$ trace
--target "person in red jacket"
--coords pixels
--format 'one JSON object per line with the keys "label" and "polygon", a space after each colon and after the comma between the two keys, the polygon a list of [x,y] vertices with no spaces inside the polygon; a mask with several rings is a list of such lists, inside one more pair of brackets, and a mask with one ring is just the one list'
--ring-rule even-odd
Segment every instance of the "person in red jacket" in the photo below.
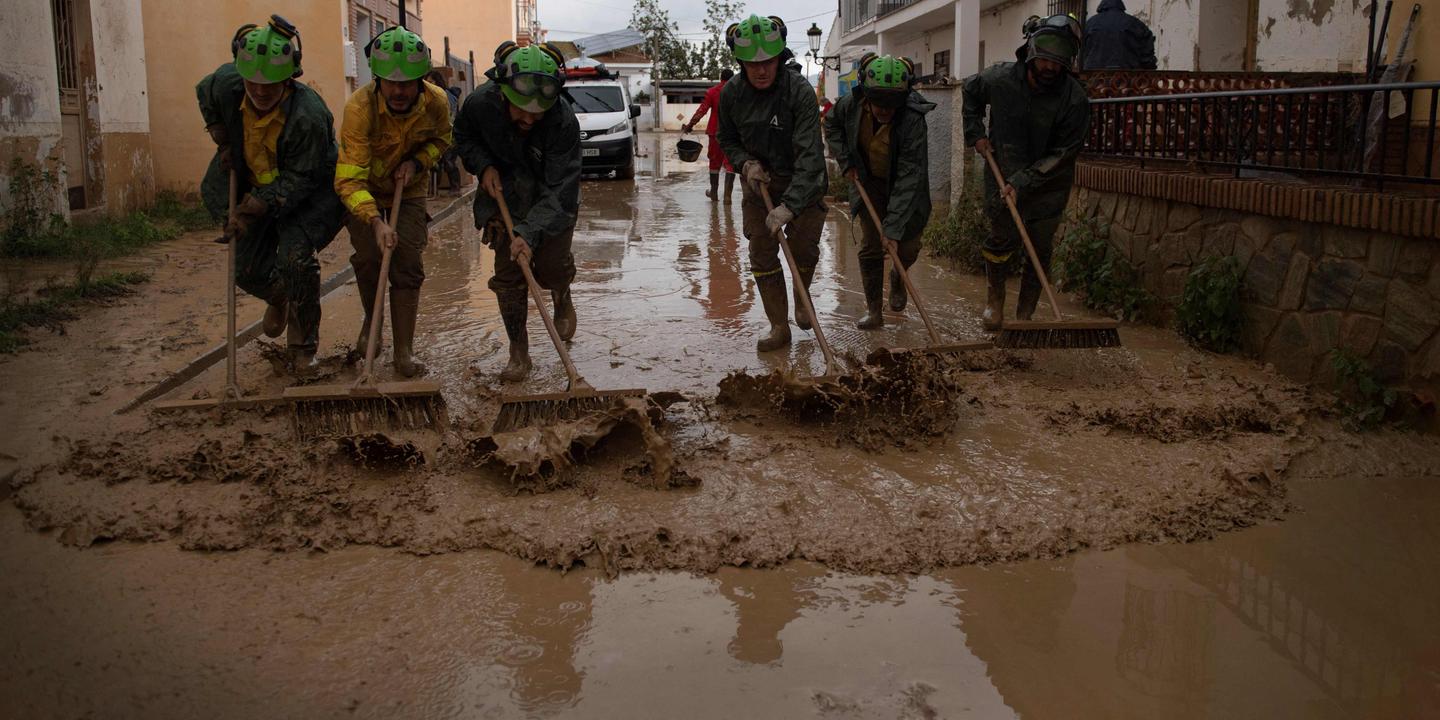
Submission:
{"label": "person in red jacket", "polygon": [[724,196],[725,202],[729,203],[734,183],[735,172],[716,139],[719,116],[719,97],[722,88],[735,74],[728,68],[721,71],[721,82],[707,90],[701,105],[692,117],[691,121],[681,128],[686,132],[690,132],[706,114],[710,113],[706,131],[708,143],[707,153],[709,161],[710,189],[706,194],[712,200],[716,199],[719,186],[719,179],[722,166],[726,173]]}

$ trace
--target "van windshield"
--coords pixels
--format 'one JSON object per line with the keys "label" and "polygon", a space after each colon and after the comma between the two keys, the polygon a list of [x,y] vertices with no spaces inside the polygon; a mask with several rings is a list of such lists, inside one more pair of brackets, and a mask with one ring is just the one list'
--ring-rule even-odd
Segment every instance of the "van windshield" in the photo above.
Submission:
{"label": "van windshield", "polygon": [[572,107],[576,113],[594,113],[617,112],[624,110],[624,102],[620,87],[611,86],[596,86],[592,87],[578,86],[571,86],[566,89],[573,100]]}

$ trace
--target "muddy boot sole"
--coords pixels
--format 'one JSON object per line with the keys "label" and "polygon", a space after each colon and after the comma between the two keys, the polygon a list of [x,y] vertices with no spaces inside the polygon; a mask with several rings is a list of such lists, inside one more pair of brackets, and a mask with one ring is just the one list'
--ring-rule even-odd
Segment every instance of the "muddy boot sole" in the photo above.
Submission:
{"label": "muddy boot sole", "polygon": [[884,324],[883,313],[879,307],[874,307],[867,310],[867,314],[858,320],[856,324],[857,328],[863,330],[871,330],[881,328]]}

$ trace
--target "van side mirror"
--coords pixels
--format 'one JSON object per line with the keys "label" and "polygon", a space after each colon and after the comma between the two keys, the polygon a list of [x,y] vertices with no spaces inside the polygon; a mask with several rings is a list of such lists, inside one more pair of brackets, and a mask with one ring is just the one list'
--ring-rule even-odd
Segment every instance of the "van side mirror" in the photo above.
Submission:
{"label": "van side mirror", "polygon": [[639,105],[633,103],[629,105],[629,114],[630,118],[638,118],[641,113],[641,109]]}

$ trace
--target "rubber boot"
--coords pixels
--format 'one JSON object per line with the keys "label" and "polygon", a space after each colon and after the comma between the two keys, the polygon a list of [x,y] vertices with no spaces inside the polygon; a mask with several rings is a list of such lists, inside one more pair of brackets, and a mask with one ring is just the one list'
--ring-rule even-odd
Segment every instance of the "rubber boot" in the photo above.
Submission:
{"label": "rubber boot", "polygon": [[767,318],[771,325],[769,334],[757,341],[757,352],[771,352],[787,346],[791,343],[786,293],[783,272],[757,278],[757,285]]}
{"label": "rubber boot", "polygon": [[551,291],[554,313],[554,322],[560,338],[565,341],[569,341],[575,333],[577,322],[576,314],[569,286]]}
{"label": "rubber boot", "polygon": [[402,376],[408,378],[423,374],[426,369],[420,364],[415,362],[413,356],[413,342],[419,306],[419,289],[391,289],[391,299],[392,338],[394,342],[393,360],[396,371]]}
{"label": "rubber boot", "polygon": [[277,338],[286,331],[289,312],[287,302],[282,300],[277,303],[269,303],[264,314],[262,326],[264,334],[270,338]]}
{"label": "rubber boot", "polygon": [[1035,312],[1042,287],[1038,278],[1031,269],[1027,269],[1022,276],[1017,306],[1016,319],[1022,321],[1029,321]]}
{"label": "rubber boot", "polygon": [[[806,305],[804,300],[801,296],[799,289],[795,290],[795,323],[802,330],[807,331],[812,329],[812,320],[806,310]],[[802,269],[800,272],[800,278],[807,294],[813,278],[814,272],[814,268],[808,270]]]}
{"label": "rubber boot", "polygon": [[724,191],[724,201],[727,205],[732,202],[732,193],[735,181],[735,172],[725,172]]}
{"label": "rubber boot", "polygon": [[496,290],[499,309],[509,343],[509,359],[499,378],[505,382],[518,382],[526,378],[532,369],[532,365],[528,351],[528,336],[526,324],[528,298],[525,290],[521,289]]}
{"label": "rubber boot", "polygon": [[857,328],[864,330],[876,329],[882,327],[884,323],[882,308],[884,260],[878,262],[872,261],[861,261],[860,268],[867,312],[856,324]]}
{"label": "rubber boot", "polygon": [[313,374],[318,366],[315,358],[318,345],[318,321],[313,328],[302,328],[302,324],[292,317],[288,320],[287,333],[288,354],[291,367],[297,375],[306,376]]}
{"label": "rubber boot", "polygon": [[[367,288],[365,283],[357,283],[361,302],[363,307],[363,320],[355,343],[347,358],[347,362],[352,363],[363,362],[365,355],[369,329],[371,324],[374,299],[375,287],[371,286]],[[376,355],[378,358],[384,349],[383,317],[380,324]]]}
{"label": "rubber boot", "polygon": [[901,312],[907,307],[907,291],[900,273],[897,269],[892,268],[890,272],[890,307],[893,312]]}
{"label": "rubber boot", "polygon": [[982,325],[985,331],[994,332],[1000,330],[1003,324],[1003,310],[1006,292],[1006,278],[1004,266],[1000,264],[987,261],[985,266],[987,278],[987,303],[982,318]]}
{"label": "rubber boot", "polygon": [[707,198],[713,200],[717,199],[719,183],[719,173],[713,172],[709,174],[710,189],[706,193]]}

